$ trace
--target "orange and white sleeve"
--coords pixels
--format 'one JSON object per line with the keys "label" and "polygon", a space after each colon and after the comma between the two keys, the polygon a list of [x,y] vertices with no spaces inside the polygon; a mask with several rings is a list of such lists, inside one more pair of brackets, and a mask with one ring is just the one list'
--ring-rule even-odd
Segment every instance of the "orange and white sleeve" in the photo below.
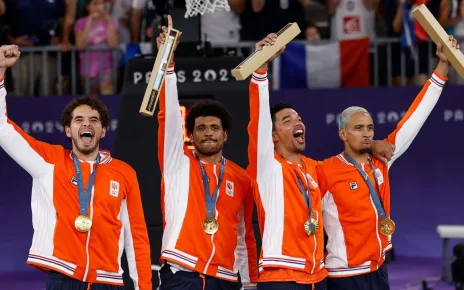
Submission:
{"label": "orange and white sleeve", "polygon": [[127,175],[127,179],[132,183],[128,185],[129,190],[126,197],[121,207],[120,219],[123,224],[124,236],[124,248],[128,262],[129,274],[134,284],[135,289],[144,290],[152,290],[152,277],[151,262],[150,245],[147,228],[145,220],[138,180],[135,171],[131,170]]}
{"label": "orange and white sleeve", "polygon": [[174,65],[169,65],[164,82],[161,89],[159,98],[158,129],[158,158],[162,174],[163,173],[172,172],[180,166],[184,153],[184,145],[183,122],[180,109],[177,86],[177,79],[176,74],[174,71]]}
{"label": "orange and white sleeve", "polygon": [[239,271],[242,285],[242,289],[256,289],[258,280],[257,253],[257,249],[252,220],[253,216],[254,202],[254,197],[257,189],[257,185],[255,181],[250,179],[250,186],[239,214],[238,238],[237,247],[235,251],[236,263],[236,267]]}
{"label": "orange and white sleeve", "polygon": [[316,166],[317,178],[320,189],[321,196],[322,202],[322,210],[324,211],[326,200],[326,196],[329,190],[329,187],[327,177],[323,168],[323,162],[319,162]]}
{"label": "orange and white sleeve", "polygon": [[2,77],[0,80],[0,145],[8,155],[12,158],[34,178],[42,175],[51,164],[55,163],[56,158],[63,149],[61,146],[53,145],[38,141],[34,138],[26,133],[7,116],[6,96],[7,94],[4,84],[4,80]]}
{"label": "orange and white sleeve", "polygon": [[431,78],[426,83],[415,99],[402,119],[398,124],[395,130],[387,137],[387,141],[395,145],[395,151],[393,157],[388,163],[388,168],[406,151],[414,139],[417,135],[438,101],[439,98],[442,92],[447,79],[446,77],[442,76],[435,70]]}
{"label": "orange and white sleeve", "polygon": [[250,121],[248,126],[249,142],[248,149],[249,163],[248,172],[251,177],[256,180],[261,180],[266,171],[269,167],[270,162],[274,159],[274,145],[272,141],[272,121],[270,113],[269,94],[269,84],[267,76],[267,70],[263,71],[255,71],[250,82],[249,91],[250,115]]}

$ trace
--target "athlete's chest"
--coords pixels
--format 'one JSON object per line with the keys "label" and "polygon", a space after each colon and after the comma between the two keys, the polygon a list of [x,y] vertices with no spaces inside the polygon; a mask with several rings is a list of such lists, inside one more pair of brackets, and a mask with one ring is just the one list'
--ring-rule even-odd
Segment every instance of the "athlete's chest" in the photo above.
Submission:
{"label": "athlete's chest", "polygon": [[77,171],[72,161],[56,165],[54,170],[53,193],[55,203],[63,205],[68,205],[67,208],[71,208],[75,205],[79,205],[80,200],[82,200],[84,195],[90,199],[90,204],[94,207],[99,206],[109,210],[119,211],[122,202],[127,196],[129,189],[125,181],[125,176],[107,164],[100,164],[96,166],[95,164],[82,163]]}

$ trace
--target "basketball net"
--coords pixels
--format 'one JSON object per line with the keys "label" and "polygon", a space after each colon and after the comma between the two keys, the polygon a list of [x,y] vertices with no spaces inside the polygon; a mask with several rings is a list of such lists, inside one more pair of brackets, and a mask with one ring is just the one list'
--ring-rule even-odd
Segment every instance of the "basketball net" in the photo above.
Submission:
{"label": "basketball net", "polygon": [[186,8],[187,10],[185,14],[185,18],[192,17],[198,14],[202,15],[208,12],[212,13],[213,12],[218,9],[225,9],[226,11],[230,11],[230,8],[228,4],[228,0],[186,0]]}

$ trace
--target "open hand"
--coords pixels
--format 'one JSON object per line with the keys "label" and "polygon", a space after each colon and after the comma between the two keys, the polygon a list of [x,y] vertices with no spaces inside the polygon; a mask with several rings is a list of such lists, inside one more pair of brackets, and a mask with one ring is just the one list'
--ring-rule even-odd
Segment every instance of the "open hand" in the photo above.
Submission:
{"label": "open hand", "polygon": [[[168,27],[164,26],[162,26],[162,30],[156,40],[158,49],[165,43],[168,30],[171,29],[172,29],[173,25],[172,19],[170,15],[168,15]],[[180,31],[173,49],[175,50],[180,41],[180,38],[182,34]]]}

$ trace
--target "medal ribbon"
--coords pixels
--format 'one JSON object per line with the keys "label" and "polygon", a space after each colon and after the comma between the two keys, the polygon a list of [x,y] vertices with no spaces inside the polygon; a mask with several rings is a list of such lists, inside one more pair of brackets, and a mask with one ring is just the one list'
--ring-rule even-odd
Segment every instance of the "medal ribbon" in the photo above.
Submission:
{"label": "medal ribbon", "polygon": [[313,219],[313,215],[311,206],[310,193],[310,188],[309,181],[305,175],[305,177],[307,184],[307,192],[304,188],[303,183],[298,173],[294,170],[297,178],[298,184],[301,194],[302,194],[308,209],[310,216],[311,219]]}
{"label": "medal ribbon", "polygon": [[81,168],[77,157],[74,153],[72,154],[73,158],[74,166],[76,173],[78,192],[79,201],[80,215],[87,216],[87,210],[90,202],[92,187],[93,189],[94,180],[97,167],[100,161],[100,154],[97,155],[96,166],[91,175],[88,183],[86,192],[84,193],[83,183],[82,176]]}
{"label": "medal ribbon", "polygon": [[[353,164],[360,173],[364,179],[369,189],[371,197],[373,201],[377,211],[382,221],[386,219],[386,215],[384,209],[376,191],[367,173],[359,167],[357,163],[345,152],[344,154],[345,158],[349,160],[349,162]],[[375,175],[375,168],[370,158],[368,160],[371,167],[374,173],[374,178],[377,186],[380,190],[379,183],[376,176]]]}
{"label": "medal ribbon", "polygon": [[209,179],[203,166],[202,163],[197,156],[196,156],[199,162],[200,167],[202,175],[202,179],[203,183],[207,209],[207,217],[210,217],[209,218],[214,216],[214,211],[217,200],[219,189],[222,182],[224,176],[225,158],[223,157],[222,156],[220,168],[220,173],[217,185],[214,191],[213,197],[212,198],[210,192]]}

